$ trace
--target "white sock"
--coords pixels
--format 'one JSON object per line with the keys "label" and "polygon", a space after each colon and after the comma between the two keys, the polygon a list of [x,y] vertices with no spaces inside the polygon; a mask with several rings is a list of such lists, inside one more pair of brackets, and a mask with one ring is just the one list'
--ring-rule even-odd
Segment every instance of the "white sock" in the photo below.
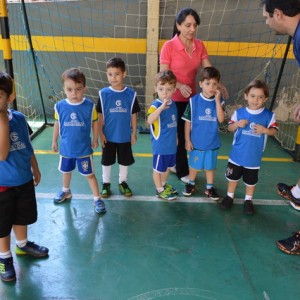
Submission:
{"label": "white sock", "polygon": [[113,166],[109,165],[111,166],[106,166],[102,165],[102,179],[103,183],[110,183],[110,180],[111,168]]}
{"label": "white sock", "polygon": [[26,239],[22,240],[16,240],[16,243],[19,248],[23,248],[27,243],[28,240]]}
{"label": "white sock", "polygon": [[10,250],[6,252],[0,252],[0,258],[3,259],[9,258],[12,257],[11,251]]}
{"label": "white sock", "polygon": [[119,165],[119,183],[124,182],[128,181],[127,180],[128,170],[128,166],[120,165]]}
{"label": "white sock", "polygon": [[227,192],[227,196],[232,197],[230,198],[234,199],[234,193],[231,193]]}
{"label": "white sock", "polygon": [[250,200],[252,200],[252,196],[248,195],[245,195],[245,201]]}
{"label": "white sock", "polygon": [[300,198],[300,189],[297,183],[295,186],[296,187],[293,187],[291,191],[293,196],[296,198]]}
{"label": "white sock", "polygon": [[70,190],[70,188],[67,188],[63,187],[62,190],[64,192],[69,192]]}

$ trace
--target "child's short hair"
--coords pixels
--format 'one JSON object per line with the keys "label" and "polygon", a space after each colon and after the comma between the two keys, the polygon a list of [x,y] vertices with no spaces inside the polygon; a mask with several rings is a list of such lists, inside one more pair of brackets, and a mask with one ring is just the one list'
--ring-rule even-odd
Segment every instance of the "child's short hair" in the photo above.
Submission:
{"label": "child's short hair", "polygon": [[155,80],[156,78],[156,85],[160,82],[163,86],[166,83],[170,83],[168,84],[176,86],[177,80],[175,74],[170,70],[166,70],[158,73],[157,74]]}
{"label": "child's short hair", "polygon": [[206,79],[206,80],[215,79],[219,82],[221,77],[219,70],[214,67],[206,67],[202,69],[201,70],[199,75],[199,79],[201,83],[202,82]]}
{"label": "child's short hair", "polygon": [[120,68],[122,72],[125,72],[126,68],[125,66],[125,62],[119,57],[114,57],[112,58],[111,58],[107,61],[106,66],[107,70],[109,68]]}
{"label": "child's short hair", "polygon": [[268,98],[269,94],[269,88],[267,84],[264,81],[260,80],[252,80],[247,86],[244,91],[244,92],[247,96],[251,88],[257,88],[262,89],[266,98]]}
{"label": "child's short hair", "polygon": [[4,91],[7,95],[8,96],[10,96],[13,92],[13,81],[10,75],[5,72],[0,71],[0,90]]}
{"label": "child's short hair", "polygon": [[62,77],[61,78],[63,83],[66,79],[70,79],[72,80],[76,83],[82,83],[85,88],[86,84],[86,79],[84,73],[82,72],[77,68],[71,68],[66,70],[62,73]]}

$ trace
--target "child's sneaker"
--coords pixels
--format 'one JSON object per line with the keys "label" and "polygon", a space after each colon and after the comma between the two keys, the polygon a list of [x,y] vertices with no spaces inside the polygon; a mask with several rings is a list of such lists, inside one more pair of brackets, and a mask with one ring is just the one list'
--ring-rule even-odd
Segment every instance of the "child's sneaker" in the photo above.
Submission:
{"label": "child's sneaker", "polygon": [[16,279],[16,275],[15,270],[13,264],[13,257],[8,257],[10,258],[0,258],[0,272],[1,280],[5,282],[9,282],[17,280]]}
{"label": "child's sneaker", "polygon": [[68,192],[61,191],[60,190],[54,198],[54,203],[57,204],[61,203],[66,200],[72,198],[72,194],[70,189]]}
{"label": "child's sneaker", "polygon": [[172,200],[176,199],[176,195],[175,195],[170,191],[166,189],[165,190],[159,193],[157,191],[156,196],[156,197],[161,198],[165,200],[171,201]]}
{"label": "child's sneaker", "polygon": [[27,241],[26,245],[23,247],[22,248],[16,245],[15,251],[17,255],[28,255],[26,254],[36,257],[44,257],[48,255],[49,249],[43,246],[40,246],[36,244],[33,242]]}
{"label": "child's sneaker", "polygon": [[233,198],[232,198],[227,195],[228,196],[225,196],[222,200],[220,204],[220,208],[224,210],[230,209],[233,205]]}
{"label": "child's sneaker", "polygon": [[205,194],[208,195],[206,196],[212,200],[216,201],[219,200],[220,196],[217,193],[216,189],[213,187],[209,189],[207,189],[205,190]]}
{"label": "child's sneaker", "polygon": [[172,194],[177,195],[178,193],[178,191],[171,185],[167,183],[164,185],[164,189],[166,189],[172,193]]}
{"label": "child's sneaker", "polygon": [[277,241],[276,244],[279,249],[284,252],[288,254],[295,255],[300,255],[300,231],[288,238],[281,240]]}
{"label": "child's sneaker", "polygon": [[244,206],[243,208],[244,214],[251,215],[255,214],[254,213],[254,206],[252,201],[251,200],[247,200],[245,201],[244,202]]}
{"label": "child's sneaker", "polygon": [[128,185],[125,181],[121,182],[119,185],[119,189],[121,193],[125,196],[132,196],[132,192]]}
{"label": "child's sneaker", "polygon": [[192,195],[195,191],[195,185],[189,184],[191,183],[187,183],[183,192],[182,192],[184,196],[188,197]]}
{"label": "child's sneaker", "polygon": [[105,205],[103,200],[99,199],[99,200],[94,201],[94,208],[95,212],[99,214],[104,213],[106,213],[106,210]]}
{"label": "child's sneaker", "polygon": [[102,192],[101,190],[101,195],[103,198],[107,198],[111,195],[111,191],[110,188],[111,184],[109,183],[103,183]]}

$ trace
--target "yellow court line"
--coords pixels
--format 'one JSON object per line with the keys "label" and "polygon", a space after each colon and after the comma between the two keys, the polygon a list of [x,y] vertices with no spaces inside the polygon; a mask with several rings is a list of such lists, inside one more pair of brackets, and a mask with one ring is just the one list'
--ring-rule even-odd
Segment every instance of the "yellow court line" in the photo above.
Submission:
{"label": "yellow court line", "polygon": [[[146,54],[147,48],[147,39],[121,38],[107,38],[89,37],[67,36],[32,36],[33,47],[35,51],[56,52],[63,52],[104,53],[115,52],[128,54],[133,53]],[[210,56],[244,57],[275,58],[282,58],[285,52],[286,44],[264,43],[236,42],[212,41],[203,41],[206,47]],[[29,51],[29,44],[26,35],[11,35],[11,45],[13,50],[22,51]],[[168,40],[162,39],[159,42],[158,52],[160,52],[162,46]],[[294,58],[291,44],[288,56],[289,60]],[[4,41],[0,39],[0,50],[4,50]]]}
{"label": "yellow court line", "polygon": [[[276,158],[268,157],[264,157],[263,156],[262,161],[281,162],[293,162],[295,161],[291,158]],[[34,150],[35,154],[43,154],[58,155],[58,153],[50,150]],[[154,156],[150,153],[134,153],[132,154],[136,157],[151,157]],[[228,156],[218,156],[218,159],[221,160],[228,160]],[[102,152],[94,152],[94,154],[92,155],[98,156],[102,155]]]}

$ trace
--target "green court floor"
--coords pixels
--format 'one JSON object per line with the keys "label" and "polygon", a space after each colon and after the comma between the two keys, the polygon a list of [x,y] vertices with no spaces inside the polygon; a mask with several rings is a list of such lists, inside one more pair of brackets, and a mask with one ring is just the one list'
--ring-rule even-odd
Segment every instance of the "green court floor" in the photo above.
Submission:
{"label": "green court floor", "polygon": [[[39,260],[28,257],[13,257],[17,275],[17,283],[7,284],[0,282],[0,300],[15,299],[29,300],[52,299],[124,300],[169,299],[183,300],[196,299],[264,299],[279,300],[298,299],[300,292],[300,256],[290,256],[279,251],[275,245],[276,240],[287,237],[300,228],[300,214],[276,194],[275,183],[280,182],[294,184],[300,175],[299,163],[293,162],[288,154],[269,138],[255,196],[256,215],[246,217],[242,212],[242,200],[245,188],[241,182],[235,195],[237,199],[232,211],[221,211],[216,203],[204,197],[205,180],[202,173],[198,175],[196,194],[191,198],[179,197],[176,201],[166,202],[155,198],[155,191],[152,179],[152,161],[149,135],[139,135],[134,150],[136,162],[129,170],[129,183],[135,195],[130,199],[120,195],[117,187],[118,175],[117,164],[112,169],[112,197],[106,201],[107,213],[101,217],[94,213],[92,196],[86,180],[74,171],[71,187],[74,199],[59,205],[53,205],[52,198],[61,187],[61,176],[57,169],[58,155],[51,152],[52,127],[49,127],[33,141],[42,174],[42,181],[36,190],[38,202],[39,221],[29,227],[29,238],[37,243],[47,246],[50,250],[48,258]],[[227,185],[224,175],[233,134],[222,134],[223,145],[220,150],[215,185],[221,195],[225,195]],[[101,155],[96,151],[95,161],[98,180],[101,185]],[[179,191],[183,191],[184,185],[171,173],[170,181]]]}

